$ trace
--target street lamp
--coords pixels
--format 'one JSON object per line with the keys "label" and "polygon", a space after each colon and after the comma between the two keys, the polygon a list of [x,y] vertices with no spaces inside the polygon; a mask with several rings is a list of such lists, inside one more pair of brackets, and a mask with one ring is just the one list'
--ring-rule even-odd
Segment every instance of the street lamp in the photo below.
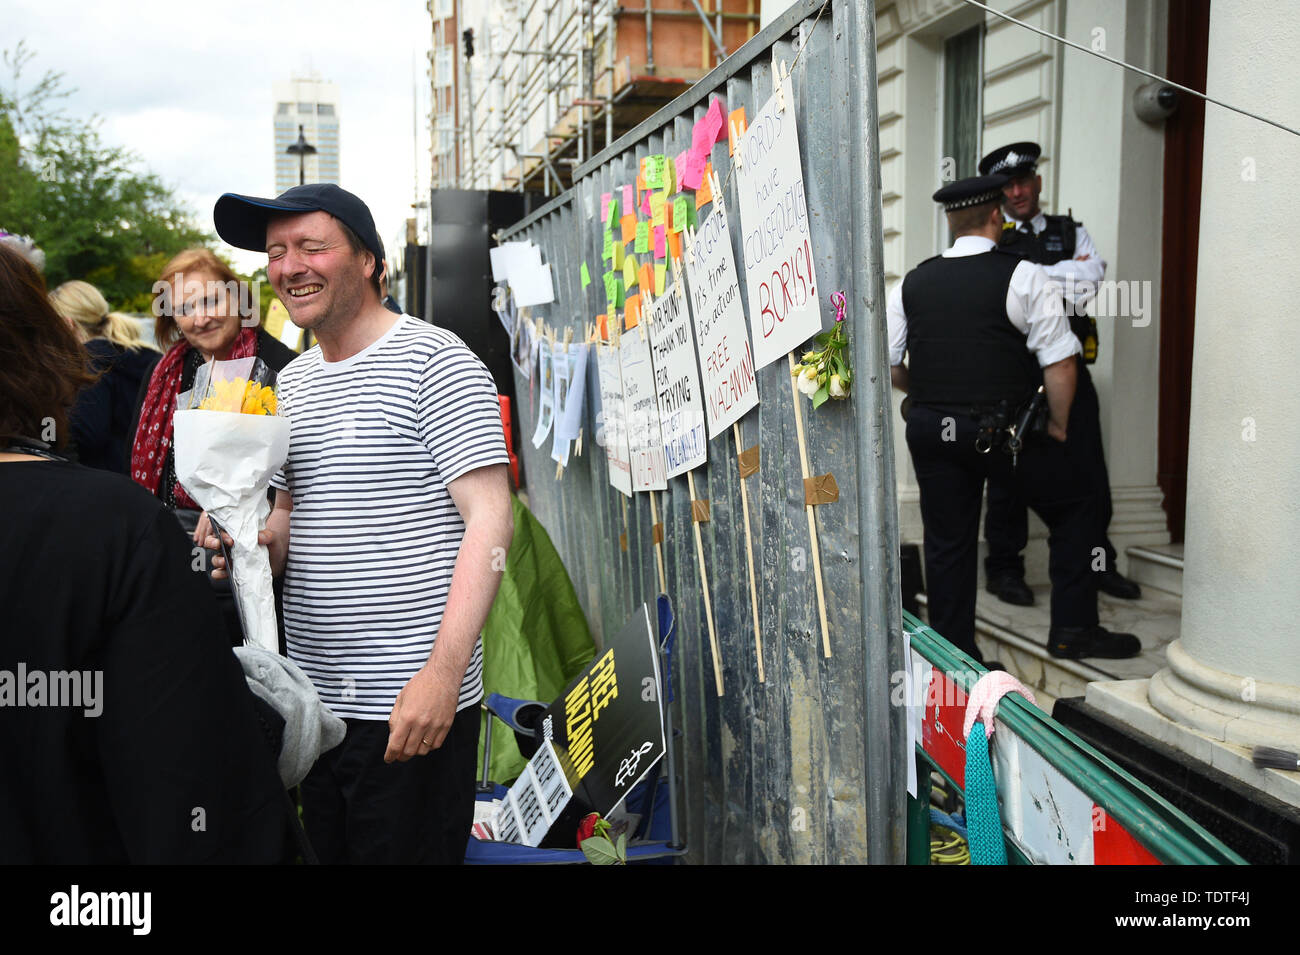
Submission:
{"label": "street lamp", "polygon": [[305,184],[305,156],[317,154],[317,149],[305,140],[302,123],[300,124],[297,142],[287,147],[286,152],[291,155],[298,155],[300,165],[300,185]]}

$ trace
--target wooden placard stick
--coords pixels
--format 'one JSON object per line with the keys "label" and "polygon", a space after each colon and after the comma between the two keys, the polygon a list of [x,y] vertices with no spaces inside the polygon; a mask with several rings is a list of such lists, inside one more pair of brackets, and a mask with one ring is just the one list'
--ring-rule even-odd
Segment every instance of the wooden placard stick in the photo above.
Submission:
{"label": "wooden placard stick", "polygon": [[[806,500],[805,507],[808,521],[820,623],[822,636],[824,657],[831,657],[826,606],[820,560],[820,553],[813,505]],[[807,481],[812,476],[810,471],[807,448],[802,419],[799,393],[797,389],[796,379],[793,373],[796,362],[794,352],[790,352],[787,356],[791,373],[790,378],[802,474],[803,479]]]}
{"label": "wooden placard stick", "polygon": [[708,631],[712,656],[717,696],[721,698],[724,694],[724,689],[719,647],[711,608],[710,587],[705,561],[700,525],[703,519],[707,519],[707,503],[698,509],[693,475],[693,471],[687,471],[688,485],[692,506],[692,517]]}
{"label": "wooden placard stick", "polygon": [[[746,475],[742,468],[740,484],[745,535],[745,548],[748,570],[748,576],[759,683],[765,683],[765,675],[756,588],[756,579],[753,556],[753,546],[746,485]],[[741,455],[741,429],[738,421],[732,425],[738,463]]]}
{"label": "wooden placard stick", "polygon": [[662,547],[662,532],[659,528],[659,520],[654,490],[648,490],[652,517],[652,523],[658,532],[653,535],[657,538],[654,542],[655,554],[661,593],[667,593],[665,568]]}

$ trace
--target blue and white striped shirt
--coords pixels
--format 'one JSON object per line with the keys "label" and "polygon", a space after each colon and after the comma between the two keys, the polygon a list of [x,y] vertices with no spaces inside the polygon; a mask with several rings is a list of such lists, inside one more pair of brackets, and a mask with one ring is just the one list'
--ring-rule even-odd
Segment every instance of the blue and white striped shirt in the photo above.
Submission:
{"label": "blue and white striped shirt", "polygon": [[[324,701],[340,718],[388,719],[398,693],[427,661],[440,626],[465,525],[446,484],[475,469],[508,461],[495,385],[484,365],[454,334],[403,315],[387,333],[357,354],[340,362],[325,362],[317,345],[286,366],[277,379],[281,412],[291,421],[291,446],[285,466],[271,484],[292,494],[291,536],[283,589],[287,653],[310,677]],[[458,710],[477,704],[482,696],[482,640],[477,642],[460,690]]]}

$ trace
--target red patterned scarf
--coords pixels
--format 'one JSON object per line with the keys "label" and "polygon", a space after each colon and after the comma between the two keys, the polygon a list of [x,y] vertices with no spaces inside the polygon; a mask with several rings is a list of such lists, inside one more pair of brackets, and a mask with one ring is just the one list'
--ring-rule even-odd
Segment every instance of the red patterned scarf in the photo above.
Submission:
{"label": "red patterned scarf", "polygon": [[[186,356],[191,346],[183,338],[163,356],[154,369],[142,407],[131,458],[131,478],[159,497],[160,485],[173,435],[173,415],[182,380]],[[239,332],[229,358],[236,359],[256,356],[256,328],[244,327]],[[178,507],[198,510],[198,506],[178,482],[173,490]]]}

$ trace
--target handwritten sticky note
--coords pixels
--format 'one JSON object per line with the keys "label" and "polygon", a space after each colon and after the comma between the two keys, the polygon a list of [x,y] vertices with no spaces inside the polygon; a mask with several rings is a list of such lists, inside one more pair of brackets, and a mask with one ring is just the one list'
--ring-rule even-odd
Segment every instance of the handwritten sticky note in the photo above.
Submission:
{"label": "handwritten sticky note", "polygon": [[664,258],[666,254],[665,237],[665,226],[656,226],[654,229],[654,254],[655,258],[660,259]]}
{"label": "handwritten sticky note", "polygon": [[636,229],[637,221],[634,214],[630,213],[621,217],[621,240],[623,244],[633,241],[636,235]]}
{"label": "handwritten sticky note", "polygon": [[625,288],[631,288],[638,284],[637,271],[637,261],[635,257],[630,255],[625,258],[623,268],[623,280]]}
{"label": "handwritten sticky note", "polygon": [[634,201],[634,186],[630,184],[623,186],[622,193],[622,208],[625,210],[631,210],[635,208]]}
{"label": "handwritten sticky note", "polygon": [[641,311],[641,301],[639,296],[635,296],[627,300],[624,318],[624,326],[625,330],[630,330],[636,327],[640,323]]}
{"label": "handwritten sticky note", "polygon": [[603,240],[602,259],[611,261],[614,257],[614,247],[613,238],[610,232],[606,231],[603,234]]}
{"label": "handwritten sticky note", "polygon": [[731,112],[728,122],[728,153],[733,155],[737,136],[742,136],[747,128],[745,109],[742,107]]}
{"label": "handwritten sticky note", "polygon": [[667,265],[655,264],[655,292],[656,296],[662,296],[664,293]]}
{"label": "handwritten sticky note", "polygon": [[648,262],[641,267],[639,278],[643,292],[649,293],[653,289],[654,283],[654,268],[652,263]]}
{"label": "handwritten sticky note", "polygon": [[658,226],[662,226],[666,224],[665,213],[664,209],[665,205],[665,197],[660,193],[650,193],[650,201],[652,224]]}
{"label": "handwritten sticky note", "polygon": [[712,192],[711,180],[713,175],[711,163],[707,163],[704,168],[703,173],[699,187],[696,193],[695,206],[697,210],[714,200]]}
{"label": "handwritten sticky note", "polygon": [[607,306],[612,308],[616,299],[616,290],[617,274],[613,271],[609,271],[602,275],[605,290]]}
{"label": "handwritten sticky note", "polygon": [[584,291],[591,283],[591,279],[588,267],[585,261],[581,263],[580,272],[581,287]]}
{"label": "handwritten sticky note", "polygon": [[636,253],[641,254],[650,252],[650,223],[644,220],[637,223],[634,249]]}
{"label": "handwritten sticky note", "polygon": [[663,184],[666,157],[662,155],[646,156],[643,162],[643,175],[647,188],[652,190],[662,188]]}
{"label": "handwritten sticky note", "polygon": [[682,237],[680,233],[670,233],[668,236],[668,249],[670,256],[674,259],[681,259],[681,247]]}
{"label": "handwritten sticky note", "polygon": [[689,205],[685,196],[679,196],[674,200],[673,207],[672,232],[680,233],[689,224],[689,218],[690,214]]}
{"label": "handwritten sticky note", "polygon": [[683,183],[683,178],[688,162],[689,150],[681,152],[673,161],[673,167],[675,175],[675,181],[674,188],[677,192],[688,187]]}
{"label": "handwritten sticky note", "polygon": [[623,308],[626,300],[626,294],[623,282],[621,276],[616,276],[615,282],[616,290],[616,296],[614,304],[615,308]]}
{"label": "handwritten sticky note", "polygon": [[721,141],[725,134],[724,107],[722,101],[716,97],[712,97],[709,110],[705,117],[708,122],[707,128],[712,129],[712,138],[709,145]]}
{"label": "handwritten sticky note", "polygon": [[609,205],[611,198],[611,193],[603,193],[601,199],[601,223],[607,222],[609,213]]}

